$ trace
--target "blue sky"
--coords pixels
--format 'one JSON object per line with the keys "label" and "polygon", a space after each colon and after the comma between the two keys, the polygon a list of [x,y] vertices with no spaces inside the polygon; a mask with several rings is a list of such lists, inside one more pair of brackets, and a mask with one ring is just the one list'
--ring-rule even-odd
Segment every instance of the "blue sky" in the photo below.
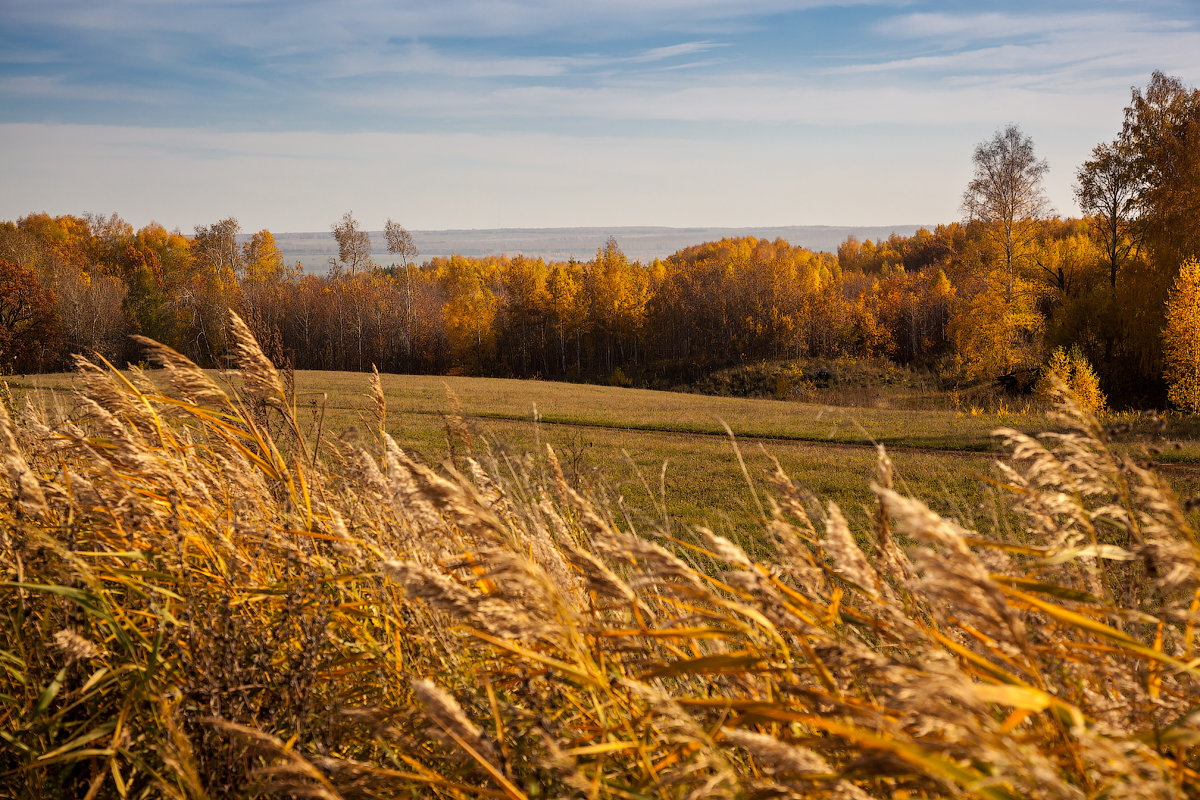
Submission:
{"label": "blue sky", "polygon": [[0,1],[0,220],[43,209],[55,214],[116,211],[137,226],[153,220],[186,230],[233,214],[246,230],[323,230],[349,208],[370,229],[390,217],[414,229],[615,225],[717,226],[936,223],[957,219],[973,146],[1009,122],[1019,123],[1051,165],[1046,187],[1059,214],[1078,214],[1070,192],[1075,169],[1095,144],[1115,136],[1132,86],[1144,86],[1155,68],[1200,83],[1200,0],[1108,0],[987,3],[946,0],[616,0],[590,3],[558,0],[347,0],[331,2],[256,0]]}

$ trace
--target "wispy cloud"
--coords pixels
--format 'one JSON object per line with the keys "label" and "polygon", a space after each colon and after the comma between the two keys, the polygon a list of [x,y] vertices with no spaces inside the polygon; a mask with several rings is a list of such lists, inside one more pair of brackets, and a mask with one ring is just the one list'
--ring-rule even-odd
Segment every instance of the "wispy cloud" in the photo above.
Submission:
{"label": "wispy cloud", "polygon": [[561,88],[542,86],[507,88],[477,99],[468,113],[532,115],[542,118],[575,118],[725,123],[730,125],[795,124],[828,128],[840,125],[878,125],[882,119],[892,125],[971,124],[1019,116],[1044,123],[1065,117],[1094,115],[1099,108],[1112,106],[1111,99],[1033,91],[1018,86],[990,92],[987,103],[980,103],[977,88],[859,86],[852,88],[834,88],[817,85],[780,85],[779,81],[752,80],[742,83],[664,87]]}
{"label": "wispy cloud", "polygon": [[879,22],[874,26],[876,31],[885,36],[918,40],[927,39],[956,42],[989,41],[1019,37],[1042,37],[1065,33],[1126,31],[1146,31],[1162,33],[1196,28],[1185,20],[1123,11],[1106,11],[1094,8],[1090,14],[1070,13],[1016,13],[994,12],[953,14],[942,12],[920,12],[901,14]]}
{"label": "wispy cloud", "polygon": [[[411,74],[466,78],[494,79],[511,77],[528,78],[550,78],[573,74],[583,75],[596,71],[610,72],[613,68],[628,65],[658,64],[706,52],[726,45],[710,41],[688,42],[638,51],[628,55],[606,55],[592,54],[515,57],[490,57],[442,49],[426,43],[401,44],[382,56],[376,53],[342,53],[330,59],[325,72],[328,77],[357,77]],[[703,62],[688,62],[697,66]]]}
{"label": "wispy cloud", "polygon": [[1187,73],[1195,70],[1200,52],[1200,17],[1189,20],[1122,11],[1097,11],[1087,14],[1010,14],[993,12],[973,14],[921,13],[905,14],[877,23],[874,29],[885,38],[923,45],[919,53],[880,61],[865,60],[827,70],[830,75],[859,75],[884,74],[894,77],[927,80],[938,75],[976,77],[986,82],[991,75],[1003,74],[1006,80],[1018,79],[1051,87],[1061,79],[1060,89],[1075,81],[1091,81],[1100,76],[1117,76],[1126,81],[1133,75],[1147,74],[1156,68]]}
{"label": "wispy cloud", "polygon": [[[887,221],[882,204],[954,216],[972,144],[1009,120],[1023,124],[1051,160],[1056,203],[1069,209],[1071,167],[1116,130],[1131,85],[1142,85],[1156,67],[1194,82],[1200,74],[1200,24],[1192,0],[1056,0],[1051,4],[1020,0],[983,13],[957,0],[608,0],[602,3],[566,3],[559,0],[88,0],[0,0],[0,148],[12,156],[0,164],[0,178],[10,202],[87,196],[91,210],[154,201],[205,218],[196,204],[238,203],[241,216],[256,203],[296,209],[331,198],[359,209],[394,195],[401,184],[426,201],[410,209],[423,226],[610,222],[598,214],[605,203],[635,222]],[[142,193],[117,201],[117,188],[136,174]],[[153,172],[129,167],[138,154],[154,161]]]}
{"label": "wispy cloud", "polygon": [[350,0],[335,4],[320,0],[260,0],[252,3],[216,2],[209,0],[126,0],[122,2],[86,0],[61,0],[50,5],[39,0],[10,0],[5,11],[14,24],[51,24],[75,29],[117,33],[128,31],[132,20],[140,30],[151,32],[219,33],[221,37],[245,43],[281,42],[301,31],[328,41],[368,38],[381,32],[417,37],[484,37],[535,36],[551,32],[586,30],[592,38],[626,38],[643,32],[684,31],[691,25],[706,25],[714,21],[753,20],[764,16],[824,8],[853,7],[894,7],[906,5],[911,0],[608,0],[602,3],[572,3],[559,0],[445,0],[433,4],[424,0]]}
{"label": "wispy cloud", "polygon": [[635,63],[643,63],[656,62],[704,52],[717,47],[727,46],[727,44],[708,41],[694,41],[649,49],[626,60]]}
{"label": "wispy cloud", "polygon": [[16,99],[52,99],[76,102],[81,101],[98,102],[151,104],[162,103],[170,99],[169,93],[150,89],[130,88],[126,85],[90,83],[86,85],[75,83],[60,75],[0,76],[0,98],[5,97]]}

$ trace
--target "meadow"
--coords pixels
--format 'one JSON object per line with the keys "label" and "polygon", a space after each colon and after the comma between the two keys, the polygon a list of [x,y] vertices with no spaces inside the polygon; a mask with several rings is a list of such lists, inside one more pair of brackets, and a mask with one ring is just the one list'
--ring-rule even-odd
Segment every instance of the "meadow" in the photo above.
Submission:
{"label": "meadow", "polygon": [[1188,506],[1145,462],[1109,445],[1109,432],[1066,397],[1044,421],[1054,432],[1035,438],[1008,427],[988,446],[997,415],[854,409],[534,383],[335,374],[280,376],[236,317],[232,322],[239,372],[229,383],[164,347],[153,349],[160,371],[119,373],[94,364],[75,374],[16,382],[0,413],[3,507],[0,511],[0,797],[342,798],[419,797],[767,798],[974,798],[1195,797],[1200,789],[1196,708],[1200,702],[1200,546]]}
{"label": "meadow", "polygon": [[[849,392],[835,388],[807,391],[817,402],[797,402],[645,390],[601,385],[473,377],[384,374],[378,380],[388,407],[387,432],[420,462],[433,465],[476,449],[516,457],[552,446],[573,483],[608,493],[627,507],[637,523],[688,527],[698,523],[735,536],[746,547],[756,543],[742,538],[755,531],[754,496],[776,459],[798,484],[815,495],[837,501],[850,516],[865,519],[873,500],[868,486],[879,444],[888,448],[900,487],[967,524],[998,513],[994,488],[999,442],[992,432],[999,428],[1048,430],[1056,423],[1042,411],[952,409],[949,393],[895,391],[891,407],[878,407],[879,388],[866,395],[875,400],[872,406],[844,406]],[[297,418],[309,437],[336,439],[364,429],[371,414],[362,372],[301,371],[290,374]],[[1135,427],[1124,417],[1117,420],[1131,431],[1112,436],[1114,449],[1174,466],[1167,476],[1184,497],[1200,488],[1200,444],[1190,420],[1179,419],[1163,430],[1141,419]],[[76,375],[65,373],[8,379],[14,398],[44,406],[50,416],[71,417]],[[740,453],[748,471],[730,468]],[[208,371],[213,380],[224,382],[220,372]],[[451,416],[463,424],[448,426]]]}
{"label": "meadow", "polygon": [[[755,548],[754,493],[763,489],[763,478],[775,458],[809,492],[836,500],[853,517],[864,518],[871,503],[868,479],[874,467],[876,444],[888,445],[904,488],[935,500],[940,509],[963,519],[996,513],[989,478],[996,452],[991,430],[1020,420],[1017,415],[833,407],[824,405],[674,393],[604,386],[486,378],[381,375],[380,384],[388,406],[387,432],[420,462],[433,465],[478,449],[517,457],[553,446],[573,484],[606,493],[623,504],[635,523],[686,528],[701,523]],[[294,375],[297,415],[309,436],[334,439],[362,430],[370,414],[363,373],[298,371]],[[9,382],[15,397],[45,405],[50,416],[71,417],[73,374],[33,376]],[[736,467],[735,445],[747,465],[747,474]],[[448,416],[462,420],[462,426],[447,426]]]}

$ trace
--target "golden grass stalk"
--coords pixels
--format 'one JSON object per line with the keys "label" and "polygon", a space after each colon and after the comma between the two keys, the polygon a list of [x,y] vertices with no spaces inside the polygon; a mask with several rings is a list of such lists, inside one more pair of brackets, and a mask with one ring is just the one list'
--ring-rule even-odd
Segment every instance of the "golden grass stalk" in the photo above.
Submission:
{"label": "golden grass stalk", "polygon": [[1200,796],[1200,657],[1200,549],[1188,518],[1157,476],[1110,453],[1094,420],[1066,400],[1067,431],[1047,438],[1002,431],[1011,456],[999,474],[1021,526],[972,529],[895,490],[890,461],[881,450],[874,485],[879,508],[869,530],[855,530],[834,504],[823,506],[776,468],[760,511],[763,548],[743,547],[704,528],[688,536],[666,526],[641,537],[600,499],[569,484],[551,451],[540,461],[473,452],[437,469],[413,461],[389,436],[377,381],[372,438],[338,440],[316,453],[257,344],[232,322],[244,379],[241,390],[224,390],[180,354],[154,346],[162,374],[128,379],[102,365],[83,365],[75,418],[0,415],[0,522],[0,797],[598,797],[978,797],[983,799]]}

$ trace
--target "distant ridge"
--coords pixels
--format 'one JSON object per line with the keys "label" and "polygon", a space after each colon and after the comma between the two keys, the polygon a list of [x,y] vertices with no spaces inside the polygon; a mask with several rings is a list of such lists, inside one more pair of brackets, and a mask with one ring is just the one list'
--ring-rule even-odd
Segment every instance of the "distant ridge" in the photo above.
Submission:
{"label": "distant ridge", "polygon": [[[861,240],[887,238],[892,232],[909,237],[922,225],[838,226],[716,227],[628,227],[520,228],[461,230],[411,230],[422,261],[455,253],[471,257],[506,254],[542,258],[548,261],[589,260],[611,235],[629,258],[646,262],[694,245],[727,237],[753,236],[771,240],[778,238],[818,251],[835,251],[838,244],[852,234]],[[330,232],[275,233],[276,241],[287,263],[301,262],[307,271],[318,272],[326,269],[329,259],[337,254],[336,244]],[[384,248],[382,231],[370,231],[375,261],[388,265],[393,259]]]}

